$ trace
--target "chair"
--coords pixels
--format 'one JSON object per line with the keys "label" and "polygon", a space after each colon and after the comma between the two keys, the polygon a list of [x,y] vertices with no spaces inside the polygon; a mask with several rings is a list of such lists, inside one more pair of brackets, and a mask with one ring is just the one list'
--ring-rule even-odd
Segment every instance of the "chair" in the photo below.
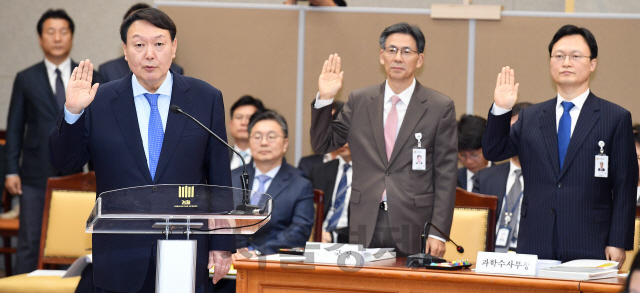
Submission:
{"label": "chair", "polygon": [[447,241],[444,258],[451,261],[455,260],[466,259],[475,264],[478,251],[494,251],[495,232],[496,222],[497,196],[484,195],[473,193],[457,187],[454,212],[452,226],[450,236],[456,243],[464,247],[464,253],[461,254],[456,251],[456,247],[451,243]]}
{"label": "chair", "polygon": [[312,232],[309,241],[317,242],[321,242],[322,238],[322,228],[324,220],[324,192],[318,189],[314,189],[314,202],[315,212],[314,223],[312,228]]}
{"label": "chair", "polygon": [[[11,247],[11,237],[17,237],[19,229],[19,221],[18,217],[13,219],[0,219],[0,237],[2,237],[2,247],[0,247],[0,254],[4,254],[5,272],[5,276],[12,276],[12,254],[16,253],[16,248]],[[2,204],[4,212],[11,210],[11,196],[5,188],[2,194]]]}
{"label": "chair", "polygon": [[[65,264],[71,264],[79,257],[90,253],[91,245],[91,234],[85,233],[85,223],[93,207],[96,197],[95,172],[89,172],[48,179],[45,202],[38,269],[51,268]],[[28,277],[27,274],[24,274],[0,279],[0,292],[74,292],[81,277],[75,277],[62,279],[58,276],[48,276]]]}
{"label": "chair", "polygon": [[638,252],[640,247],[640,241],[639,243],[640,237],[640,206],[636,205],[636,215],[634,223],[634,249],[630,251],[626,251],[626,256],[625,261],[623,265],[620,269],[622,271],[629,271],[632,263],[635,256]]}

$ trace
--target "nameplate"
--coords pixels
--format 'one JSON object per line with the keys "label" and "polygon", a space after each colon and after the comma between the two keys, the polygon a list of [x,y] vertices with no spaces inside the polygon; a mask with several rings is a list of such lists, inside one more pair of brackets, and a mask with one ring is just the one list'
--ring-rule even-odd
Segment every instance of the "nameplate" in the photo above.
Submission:
{"label": "nameplate", "polygon": [[535,276],[538,259],[537,255],[504,253],[486,252],[481,251],[478,253],[475,271],[479,273],[501,274]]}

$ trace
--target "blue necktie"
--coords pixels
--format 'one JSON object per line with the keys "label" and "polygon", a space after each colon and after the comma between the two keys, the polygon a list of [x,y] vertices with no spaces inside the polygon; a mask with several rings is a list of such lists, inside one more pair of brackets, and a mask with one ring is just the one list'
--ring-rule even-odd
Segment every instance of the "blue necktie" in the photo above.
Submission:
{"label": "blue necktie", "polygon": [[571,117],[569,112],[575,105],[571,102],[564,101],[560,103],[563,107],[564,111],[559,121],[557,137],[558,135],[558,147],[559,155],[560,169],[562,169],[567,150],[569,145],[571,134]]}
{"label": "blue necktie", "polygon": [[151,108],[149,120],[148,131],[148,142],[149,164],[150,173],[152,180],[154,179],[162,146],[164,136],[164,132],[162,123],[160,115],[158,108],[158,98],[160,94],[155,94],[145,93],[144,95],[149,103]]}
{"label": "blue necktie", "polygon": [[267,181],[268,181],[272,178],[266,175],[260,175],[256,177],[259,181],[259,184],[257,192],[252,195],[250,202],[251,205],[258,205],[261,201],[262,196],[265,191],[265,186]]}
{"label": "blue necktie", "polygon": [[347,170],[351,167],[350,164],[345,164],[343,174],[339,183],[337,192],[336,193],[336,198],[334,202],[334,212],[332,216],[329,220],[326,231],[330,232],[335,230],[337,226],[339,220],[342,214],[344,209],[344,205],[346,194],[348,188],[347,183]]}

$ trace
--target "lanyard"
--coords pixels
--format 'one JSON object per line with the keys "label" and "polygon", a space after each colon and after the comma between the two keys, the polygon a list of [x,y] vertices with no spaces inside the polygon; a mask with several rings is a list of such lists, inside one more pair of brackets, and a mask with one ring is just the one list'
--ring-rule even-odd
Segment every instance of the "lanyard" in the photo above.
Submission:
{"label": "lanyard", "polygon": [[[508,226],[510,222],[514,212],[523,195],[523,191],[521,191],[521,192],[518,197],[518,198],[514,203],[512,207],[510,212],[505,212],[505,218],[504,216],[505,224],[503,225]],[[508,196],[509,195],[505,194],[505,208],[508,209]]]}

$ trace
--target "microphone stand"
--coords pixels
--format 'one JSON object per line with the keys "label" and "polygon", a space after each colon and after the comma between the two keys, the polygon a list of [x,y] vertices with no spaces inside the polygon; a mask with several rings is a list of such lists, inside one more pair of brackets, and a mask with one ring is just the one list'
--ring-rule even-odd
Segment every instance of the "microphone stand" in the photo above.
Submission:
{"label": "microphone stand", "polygon": [[242,192],[243,192],[242,204],[238,205],[235,210],[230,213],[232,214],[242,214],[251,215],[258,214],[260,210],[259,206],[254,205],[250,205],[250,190],[248,190],[249,182],[249,176],[247,170],[247,165],[242,155],[227,143],[208,128],[193,117],[180,109],[180,107],[176,105],[171,105],[170,110],[175,113],[179,113],[186,116],[195,122],[204,129],[211,135],[226,146],[236,154],[240,157],[243,165],[243,174],[240,176]]}
{"label": "microphone stand", "polygon": [[411,255],[407,257],[406,263],[407,267],[411,267],[414,263],[419,266],[424,267],[428,266],[432,263],[441,263],[446,262],[446,260],[426,253],[426,243],[428,235],[426,231],[427,231],[427,226],[433,227],[445,237],[447,241],[451,242],[456,246],[456,250],[460,253],[464,253],[464,248],[456,244],[448,235],[443,232],[432,223],[429,221],[425,223],[421,237],[421,253]]}

